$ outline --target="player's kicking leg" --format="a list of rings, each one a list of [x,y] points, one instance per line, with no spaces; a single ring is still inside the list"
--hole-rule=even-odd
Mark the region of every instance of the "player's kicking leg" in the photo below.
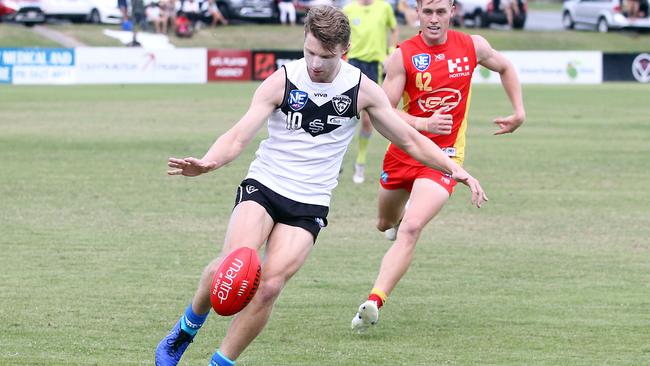
[[[209,297],[209,292],[214,273],[217,269],[222,260],[221,256],[209,264],[204,270],[192,302],[167,336],[163,338],[156,348],[155,361],[155,366],[175,366],[204,323],[211,309]],[[228,243],[261,243],[266,241],[273,226],[273,221],[264,208],[256,202],[247,201],[239,204],[234,208],[227,231],[223,253],[228,253],[233,249]]]

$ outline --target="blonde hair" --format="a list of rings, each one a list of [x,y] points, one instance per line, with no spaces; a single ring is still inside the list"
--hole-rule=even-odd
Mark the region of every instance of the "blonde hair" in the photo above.
[[[318,6],[310,9],[307,15],[304,26],[305,34],[309,33],[319,40],[328,51],[334,51],[337,45],[341,45],[346,48],[349,43],[351,30],[348,18],[341,10],[332,6]]]

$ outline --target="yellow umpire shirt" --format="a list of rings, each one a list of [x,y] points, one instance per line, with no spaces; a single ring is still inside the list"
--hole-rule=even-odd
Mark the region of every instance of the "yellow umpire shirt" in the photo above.
[[[385,0],[374,0],[370,5],[362,5],[355,1],[345,6],[343,11],[349,19],[351,27],[351,46],[347,56],[348,59],[356,59],[367,62],[382,62],[386,57],[388,53],[388,32],[396,28],[397,24],[395,16],[392,8]]]

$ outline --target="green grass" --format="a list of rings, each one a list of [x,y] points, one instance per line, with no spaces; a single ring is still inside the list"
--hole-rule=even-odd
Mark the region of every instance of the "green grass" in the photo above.
[[[503,50],[600,50],[608,52],[644,52],[650,49],[650,34],[639,34],[632,32],[613,32],[605,34],[587,31],[565,31],[539,32],[507,31],[492,29],[460,28],[464,32],[483,35],[496,49]],[[272,24],[265,25],[241,24],[240,25],[212,28],[203,28],[190,39],[182,39],[171,35],[170,40],[176,47],[196,47],[246,49],[267,49],[300,50],[303,40],[303,31],[301,26],[289,27]],[[90,46],[120,46],[118,41],[103,34],[104,29],[118,30],[118,26],[108,25],[68,24],[51,24],[49,28],[77,39]],[[9,45],[42,46],[39,42],[44,42],[28,28],[12,26],[13,32],[21,31],[12,36],[15,40],[0,36],[0,47]],[[400,38],[404,40],[418,33],[416,28],[400,26]],[[0,35],[5,26],[0,25]]]
[[[55,42],[43,37],[35,32],[32,29],[19,24],[4,23],[0,23],[0,47],[59,47],[59,44]]]
[[[553,1],[546,0],[542,1],[528,1],[527,5],[529,10],[542,11],[551,11],[558,12],[562,10],[562,1]]]
[[[358,186],[351,183],[353,144],[331,206],[330,226],[323,231],[307,264],[288,284],[265,331],[238,360],[238,365],[569,365],[650,365],[650,191],[648,86],[635,84],[607,84],[598,86],[525,86],[528,122],[514,135],[494,137],[491,119],[509,112],[507,100],[498,86],[475,85],[468,137],[467,166],[488,192],[491,201],[479,210],[470,206],[467,189],[460,186],[440,216],[424,231],[411,269],[393,293],[374,332],[360,337],[349,332],[349,321],[370,288],[387,243],[375,229],[377,177],[385,144],[377,135],[371,140],[367,184]],[[223,83],[193,86],[138,86],[0,87],[0,152],[3,162],[0,177],[0,324],[0,365],[151,365],[156,344],[167,332],[191,298],[202,267],[220,250],[235,191],[263,134],[232,164],[207,176],[191,179],[165,176],[167,156],[199,155],[244,112],[256,83]],[[224,334],[229,320],[212,315],[180,364],[204,365]]]

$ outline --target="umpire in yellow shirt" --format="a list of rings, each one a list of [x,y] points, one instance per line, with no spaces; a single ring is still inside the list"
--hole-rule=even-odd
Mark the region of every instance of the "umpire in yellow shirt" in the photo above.
[[[348,62],[359,69],[372,80],[379,83],[382,72],[382,62],[397,44],[398,40],[398,32],[397,23],[393,9],[385,0],[355,0],[342,9],[349,19],[351,28],[350,48],[347,54]],[[364,113],[361,119],[362,125],[359,136],[359,145],[353,181],[358,184],[363,183],[365,179],[365,168],[368,145],[372,130],[372,126],[368,115]],[[390,32],[390,40],[387,39]]]

